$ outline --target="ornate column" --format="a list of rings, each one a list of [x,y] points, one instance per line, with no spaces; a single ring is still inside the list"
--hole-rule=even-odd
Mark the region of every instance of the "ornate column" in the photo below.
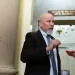
[[[20,7],[19,20],[18,29],[17,42],[16,52],[15,65],[19,73],[17,74],[19,75],[23,75],[24,73],[25,67],[25,63],[23,64],[20,60],[20,55],[24,41],[25,41],[25,37],[26,33],[30,31],[30,26],[32,18],[31,19],[33,9],[32,11],[32,9],[33,5],[32,7],[33,1],[34,0],[20,0]]]

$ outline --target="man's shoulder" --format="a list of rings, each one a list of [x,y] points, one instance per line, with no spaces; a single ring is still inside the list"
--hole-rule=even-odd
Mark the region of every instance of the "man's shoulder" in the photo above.
[[[37,36],[39,35],[37,34],[41,31],[37,30],[39,31],[29,32],[25,35]]]

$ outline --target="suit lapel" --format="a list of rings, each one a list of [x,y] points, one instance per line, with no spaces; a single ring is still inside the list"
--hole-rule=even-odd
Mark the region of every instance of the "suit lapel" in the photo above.
[[[38,38],[42,44],[42,45],[46,46],[46,44],[42,34],[41,34],[40,30],[37,31],[38,37]]]

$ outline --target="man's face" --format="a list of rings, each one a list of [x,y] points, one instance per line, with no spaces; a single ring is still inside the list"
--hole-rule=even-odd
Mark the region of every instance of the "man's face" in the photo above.
[[[51,14],[47,14],[42,18],[41,22],[41,26],[40,26],[42,30],[46,32],[50,32],[50,34],[53,30],[54,26],[54,18]]]

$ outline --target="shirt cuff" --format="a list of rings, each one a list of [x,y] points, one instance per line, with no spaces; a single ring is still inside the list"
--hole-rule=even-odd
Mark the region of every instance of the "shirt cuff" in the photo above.
[[[50,55],[50,51],[45,52],[48,54],[46,55]]]

